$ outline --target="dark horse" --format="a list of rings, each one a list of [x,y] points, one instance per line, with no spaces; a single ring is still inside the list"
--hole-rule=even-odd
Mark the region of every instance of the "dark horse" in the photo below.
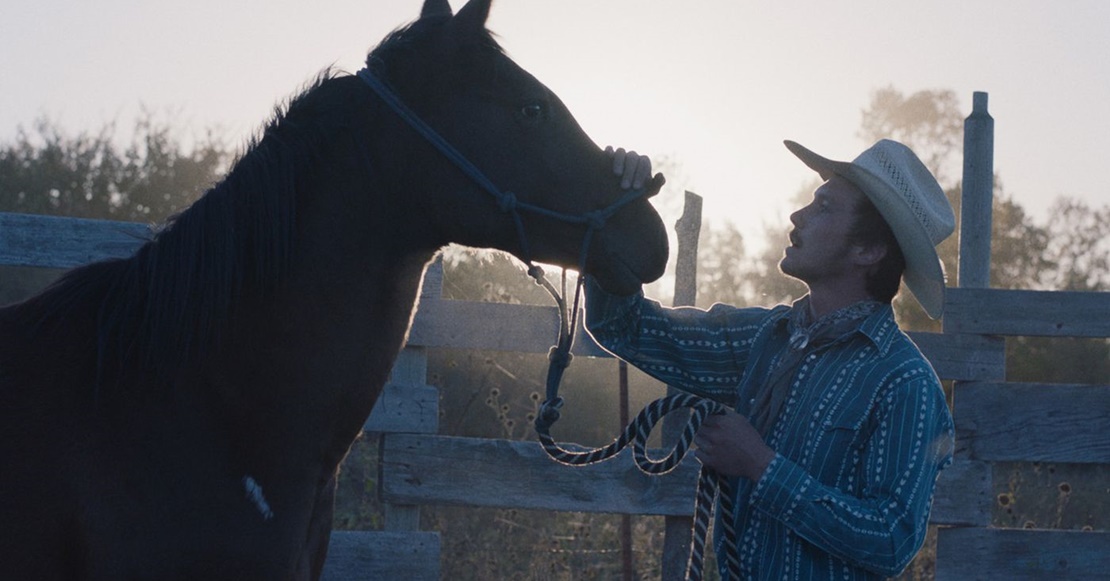
[[[359,76],[325,74],[272,121],[223,181],[177,217],[131,258],[96,263],[73,271],[41,295],[0,311],[0,577],[23,579],[315,579],[321,572],[330,533],[337,468],[359,433],[405,340],[424,269],[439,249],[449,242],[502,249],[529,259],[574,267],[588,226],[564,222],[543,213],[512,214],[408,125]],[[367,68],[492,181],[521,201],[568,215],[605,209],[624,195],[603,151],[590,141],[555,95],[507,57],[484,28],[491,0],[472,0],[453,17],[446,0],[426,0],[420,20],[392,34],[368,55]],[[667,251],[664,227],[646,198],[624,205],[592,238],[584,270],[611,291],[628,293],[662,274]],[[657,176],[646,194],[658,192],[662,176]]]

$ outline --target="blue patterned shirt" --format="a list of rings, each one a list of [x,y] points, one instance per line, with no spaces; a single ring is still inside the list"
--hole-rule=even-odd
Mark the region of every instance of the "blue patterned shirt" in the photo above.
[[[740,558],[745,577],[758,580],[879,579],[900,573],[923,545],[937,474],[952,460],[953,425],[939,380],[929,363],[896,324],[891,307],[885,304],[850,332],[832,343],[810,348],[791,379],[785,402],[765,441],[777,454],[757,483],[741,478],[735,482]],[[694,394],[718,401],[749,417],[760,385],[768,378],[774,360],[787,346],[787,306],[742,309],[720,304],[707,309],[664,307],[640,294],[627,297],[610,296],[591,283],[587,285],[587,329],[602,346],[661,381]],[[720,534],[715,544],[721,564],[725,560]]]

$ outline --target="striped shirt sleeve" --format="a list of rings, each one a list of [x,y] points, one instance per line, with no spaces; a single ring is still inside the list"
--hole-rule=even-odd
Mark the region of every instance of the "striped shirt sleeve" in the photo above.
[[[640,293],[625,297],[608,294],[591,281],[586,284],[586,328],[599,344],[618,357],[633,362],[641,370],[666,384],[735,407],[736,390],[751,350],[752,339],[768,312],[764,309],[744,309],[718,304],[707,310],[690,307],[668,308]]]

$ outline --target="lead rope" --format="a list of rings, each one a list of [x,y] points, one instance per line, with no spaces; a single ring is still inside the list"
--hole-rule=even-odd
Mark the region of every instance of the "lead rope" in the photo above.
[[[569,313],[563,298],[566,294],[566,272],[563,270],[563,294],[559,295],[538,266],[532,265],[527,272],[554,297],[560,312],[560,331],[558,343],[550,349],[546,389],[547,397],[539,409],[535,422],[535,429],[544,452],[558,463],[571,466],[584,466],[613,458],[631,443],[635,465],[645,474],[660,475],[669,473],[683,460],[699,428],[709,415],[724,413],[725,407],[713,401],[688,394],[677,394],[658,399],[648,404],[610,445],[582,451],[567,450],[556,442],[550,432],[552,425],[559,419],[564,400],[557,394],[561,379],[572,358],[570,351],[577,326],[583,278],[579,277],[572,306]],[[686,581],[699,581],[703,578],[706,542],[715,504],[719,500],[726,555],[725,581],[740,580],[739,547],[734,521],[735,511],[732,483],[728,478],[703,465],[699,472],[695,503],[691,548],[686,571]],[[691,417],[675,445],[667,456],[657,461],[647,454],[647,441],[654,427],[667,413],[684,408],[691,408]]]

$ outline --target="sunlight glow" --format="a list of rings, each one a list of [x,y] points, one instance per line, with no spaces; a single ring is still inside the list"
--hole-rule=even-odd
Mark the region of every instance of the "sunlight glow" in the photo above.
[[[891,86],[907,95],[920,90],[953,90],[968,112],[973,91],[987,91],[997,126],[995,167],[1013,197],[1040,220],[1058,195],[1078,196],[1092,204],[1110,203],[1098,169],[1110,155],[1110,27],[1110,3],[1082,0],[1051,8],[1034,0],[994,0],[972,4],[951,0],[906,5],[867,0],[848,9],[837,3],[745,3],[728,0],[677,2],[670,0],[518,0],[494,2],[489,24],[511,56],[560,95],[599,145],[617,145],[647,153],[663,164],[671,183],[657,202],[665,211],[680,206],[683,189],[703,195],[707,220],[736,222],[747,240],[757,245],[765,223],[785,223],[791,200],[813,175],[782,147],[782,139],[793,139],[831,158],[850,159],[869,145],[859,138],[860,115],[875,90]],[[188,136],[214,129],[236,144],[255,132],[276,105],[327,65],[354,73],[369,49],[396,27],[417,17],[419,0],[322,0],[316,3],[245,1],[232,4],[203,1],[189,5],[117,3],[86,5],[44,0],[11,6],[0,21],[0,68],[8,79],[21,80],[0,95],[0,138],[7,139],[44,116],[76,131],[132,122],[141,110],[172,111]]]

